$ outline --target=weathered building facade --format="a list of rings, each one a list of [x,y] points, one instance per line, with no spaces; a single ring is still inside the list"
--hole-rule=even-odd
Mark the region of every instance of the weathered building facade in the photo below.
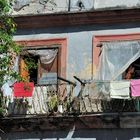
[[[58,78],[55,84],[63,79],[69,85],[64,85],[62,89],[68,88],[65,94],[69,95],[70,84],[74,86],[72,89],[73,96],[76,96],[80,94],[81,88],[84,84],[80,83],[73,77],[75,76],[81,79],[82,83],[86,82],[88,83],[103,80],[107,81],[111,80],[116,76],[116,68],[124,72],[134,61],[139,59],[139,54],[135,53],[139,51],[140,27],[139,25],[140,21],[139,13],[140,14],[139,6],[140,2],[139,0],[130,1],[118,0],[119,1],[107,0],[102,1],[96,0],[62,0],[64,1],[56,0],[16,0],[11,11],[17,24],[17,31],[13,39],[18,43],[23,45],[28,48],[27,51],[31,54],[42,56],[40,49],[47,53],[46,49],[52,51],[53,60],[53,64],[48,66],[47,72],[42,68],[44,68],[36,57],[33,58],[37,60],[38,68],[36,69],[37,73],[33,73],[34,77],[30,76],[31,80],[35,79],[36,83],[34,84],[39,84],[47,81],[42,79],[49,78],[54,82],[56,77]],[[37,114],[37,116],[33,116],[32,120],[23,116],[21,118],[15,117],[11,117],[12,121],[7,118],[3,119],[3,125],[5,125],[5,120],[12,126],[14,126],[9,132],[5,130],[7,134],[2,134],[3,139],[68,139],[76,139],[109,140],[118,139],[122,140],[127,139],[140,139],[139,132],[140,125],[139,110],[139,106],[137,107],[139,100],[136,96],[137,102],[133,102],[134,98],[130,101],[129,98],[120,96],[116,98],[109,98],[108,103],[104,106],[100,99],[94,100],[94,95],[95,91],[90,95],[91,91],[88,91],[89,96],[85,96],[83,103],[79,102],[84,106],[80,110],[82,114],[74,116],[72,114],[68,115],[67,113],[62,116],[63,113],[59,116],[48,117],[47,112],[49,111],[44,107],[46,104],[42,97],[47,89],[43,87],[40,89],[36,85],[34,100],[35,104],[29,101],[34,109],[28,110],[28,114]],[[126,47],[131,46],[138,48],[137,50],[133,50],[132,56],[133,60],[124,62],[120,69],[118,66],[118,61],[123,61],[130,53],[120,47],[124,57],[120,57],[116,52],[112,52],[111,56],[107,56],[103,47],[108,45]],[[96,78],[101,66],[105,68],[101,72],[100,79]],[[100,63],[104,60],[104,64],[113,66],[108,68]],[[21,65],[23,65],[20,60],[20,71],[22,71]],[[113,75],[109,80],[107,75]],[[42,113],[44,117],[37,117]],[[106,58],[102,56],[103,52],[105,53]],[[19,127],[15,126],[18,121]],[[127,66],[122,70],[123,65]],[[70,110],[65,110],[71,113],[71,108]],[[124,43],[126,45],[118,44],[120,43]],[[25,72],[21,73],[26,76]],[[50,62],[47,58],[46,62]],[[18,128],[20,132],[16,132]],[[119,79],[120,73],[117,78]],[[88,98],[91,97],[92,101]],[[113,68],[115,65],[115,71]],[[111,45],[107,43],[112,43]]]

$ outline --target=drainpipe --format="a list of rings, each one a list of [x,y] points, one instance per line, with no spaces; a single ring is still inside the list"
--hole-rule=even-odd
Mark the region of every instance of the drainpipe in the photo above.
[[[71,4],[71,0],[69,0],[68,5],[68,12],[70,12]]]

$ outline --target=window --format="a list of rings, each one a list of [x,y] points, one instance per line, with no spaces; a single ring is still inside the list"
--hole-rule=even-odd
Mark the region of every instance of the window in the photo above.
[[[131,64],[126,70],[123,74],[123,79],[140,79],[140,58],[139,58]]]
[[[94,78],[97,74],[97,70],[98,72],[100,65],[99,67],[99,62],[101,58],[101,55],[102,51],[105,51],[104,54],[106,54],[110,60],[111,63],[109,63],[110,65],[113,61],[120,64],[120,60],[118,59],[121,55],[121,61],[125,61],[124,58],[129,59],[130,51],[131,53],[131,59],[134,54],[138,55],[134,58],[134,59],[130,61],[126,64],[126,62],[123,62],[127,65],[125,65],[125,69],[131,65],[137,58],[138,60],[139,55],[140,54],[136,53],[139,47],[140,34],[128,34],[124,35],[111,35],[99,36],[95,36],[93,39],[93,66],[92,73]],[[119,66],[116,64],[114,71],[118,71],[115,68]],[[129,52],[129,55],[126,55],[126,50],[128,54]],[[122,70],[121,68],[121,73],[123,71],[124,69]],[[107,48],[105,49],[103,50],[103,48]],[[112,57],[110,56],[111,54],[112,56]],[[113,80],[115,77],[113,78],[112,76]],[[103,66],[102,68],[104,69]],[[125,45],[125,49],[124,47]],[[134,50],[131,50],[132,49]],[[126,58],[127,57],[129,58]],[[106,59],[107,61],[107,58]],[[112,74],[112,71],[111,72]]]
[[[24,52],[26,52],[22,54],[20,58],[20,65],[19,63],[20,69],[20,73],[23,78],[27,80],[32,81],[36,84],[56,84],[57,82],[57,77],[59,76],[65,78],[66,72],[66,39],[60,39],[54,40],[42,40],[36,41],[38,40],[32,41],[25,41],[27,42],[21,41],[18,43],[23,44],[25,45],[23,46],[28,46],[24,48]],[[35,63],[35,66],[29,67],[29,70],[26,69],[27,65],[27,60],[28,60],[34,63],[33,66]]]
[[[20,68],[21,76],[25,79],[31,81],[32,81],[36,84],[55,84],[57,83],[58,71],[59,51],[58,51],[60,47],[59,45],[50,45],[52,46],[37,47],[25,48],[24,51],[24,55],[21,55]]]
[[[99,66],[98,68],[97,79],[102,80],[120,80],[124,79],[123,74],[127,69],[133,63],[140,57],[140,45],[139,41],[112,41],[110,42],[102,42],[103,45],[102,46],[100,56]]]
[[[140,78],[140,34],[129,34],[125,35],[121,35],[97,36],[93,38],[93,68],[92,73],[93,71],[93,77],[97,80],[95,84],[94,85],[97,89],[97,94],[101,93],[103,96],[103,104],[109,104],[110,106],[109,110],[114,111],[139,111],[139,102],[140,102],[138,98],[140,95],[138,91],[139,88],[138,83],[140,86],[140,80],[138,81],[134,80]],[[135,89],[132,89],[132,86],[135,86]],[[105,110],[106,112],[107,108],[105,105]],[[105,100],[108,99],[110,100]]]

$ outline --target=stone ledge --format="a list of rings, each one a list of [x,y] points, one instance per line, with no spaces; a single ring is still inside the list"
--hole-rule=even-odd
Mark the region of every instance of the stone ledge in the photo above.
[[[74,127],[75,125],[75,129],[79,130],[80,129],[95,129],[114,128],[140,128],[140,114],[138,113],[123,114],[115,113],[108,113],[104,114],[94,114],[74,116],[52,116],[46,117],[48,116],[43,116],[25,117],[17,117],[1,118],[0,121],[0,129],[4,131],[4,132],[8,132],[27,131],[42,130],[40,131],[47,130],[68,130]]]

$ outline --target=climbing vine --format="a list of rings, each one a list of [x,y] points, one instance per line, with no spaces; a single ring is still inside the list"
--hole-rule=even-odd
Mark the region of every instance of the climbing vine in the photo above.
[[[19,79],[20,77],[16,71],[14,69],[14,65],[16,57],[19,54],[20,50],[21,47],[16,44],[13,40],[13,36],[16,30],[16,24],[15,24],[13,19],[9,13],[10,9],[10,6],[8,0],[0,0],[0,90],[2,86],[6,81],[11,80]],[[3,109],[4,111],[3,105],[4,99],[1,92],[0,97],[0,114],[3,114]]]
[[[0,87],[8,80],[18,78],[18,75],[13,68],[14,62],[16,58],[16,54],[17,56],[20,51],[20,47],[13,41],[13,36],[16,30],[16,25],[13,20],[9,13],[10,7],[10,6],[7,0],[0,0]]]

